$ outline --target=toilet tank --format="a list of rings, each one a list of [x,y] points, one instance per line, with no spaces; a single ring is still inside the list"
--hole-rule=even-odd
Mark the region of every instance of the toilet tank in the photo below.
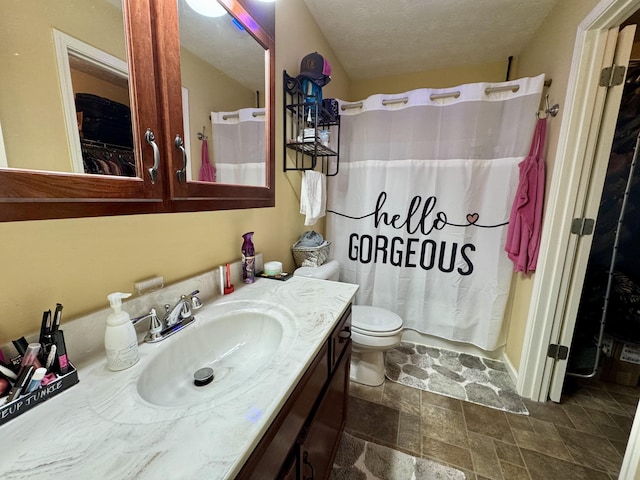
[[[294,276],[298,276],[321,279],[336,281],[339,281],[339,262],[335,260],[332,260],[318,267],[299,267],[294,272]]]

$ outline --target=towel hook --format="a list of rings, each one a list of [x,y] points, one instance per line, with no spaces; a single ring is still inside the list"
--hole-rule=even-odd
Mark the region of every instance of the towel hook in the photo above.
[[[198,132],[197,136],[198,140],[205,140],[208,138],[205,134],[205,126],[203,126],[202,132]]]
[[[545,111],[544,111],[546,115],[544,118],[548,118],[550,116],[552,117],[556,117],[559,112],[559,104],[557,104],[557,103],[552,106],[550,106],[549,101],[549,97],[548,93],[545,97]],[[540,118],[540,114],[537,111],[536,115]]]

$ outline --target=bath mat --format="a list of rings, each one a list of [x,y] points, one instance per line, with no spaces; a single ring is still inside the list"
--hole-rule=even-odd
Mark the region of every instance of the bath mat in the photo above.
[[[451,467],[445,466],[429,460],[415,457],[371,442],[365,441],[344,432],[342,436],[331,474],[330,480],[465,480],[464,473]]]
[[[515,386],[502,362],[463,353],[406,342],[402,342],[400,346],[385,353],[385,374],[388,379],[408,386],[508,412],[525,415],[529,414],[521,398],[516,392]]]

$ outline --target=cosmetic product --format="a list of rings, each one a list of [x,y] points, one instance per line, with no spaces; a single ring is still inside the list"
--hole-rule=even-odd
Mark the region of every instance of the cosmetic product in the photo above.
[[[104,341],[107,358],[107,367],[112,371],[118,371],[126,369],[132,366],[138,362],[139,358],[137,335],[129,314],[121,309],[122,298],[128,298],[131,294],[127,293],[115,292],[107,296],[113,311],[106,319],[106,325]],[[56,343],[58,350],[58,358],[60,358],[60,344]]]
[[[63,333],[61,329],[51,333],[53,342],[56,347],[56,364],[59,374],[63,375],[68,372],[69,366],[66,352],[66,348]]]
[[[3,395],[7,394],[11,387],[11,385],[9,381],[5,378],[0,378],[0,397],[5,396]]]
[[[21,364],[21,371],[27,366],[31,365],[36,368],[40,368],[42,366],[40,362],[37,358],[41,348],[41,345],[38,343],[32,343],[27,345],[28,346],[24,355],[23,356]]]
[[[243,239],[244,239],[242,247],[242,274],[243,282],[249,284],[255,282],[255,249],[252,240],[253,232],[248,232],[242,235]]]
[[[25,353],[28,346],[28,342],[25,337],[21,337],[21,338],[12,341],[13,344],[17,351],[20,356],[24,356]]]
[[[1,373],[8,378],[12,380],[16,380],[17,378],[17,374],[11,370],[11,369],[4,365],[0,364],[0,373]]]
[[[41,382],[41,385],[44,386],[57,380],[59,379],[55,373],[48,373],[46,374],[45,374]]]
[[[46,359],[45,368],[49,371],[51,367],[54,363],[56,358],[56,354],[57,348],[55,344],[52,344],[50,347],[49,352]]]
[[[324,146],[328,148],[329,146],[329,142],[330,134],[328,130],[324,129],[325,130],[321,130],[319,135],[320,143]]]
[[[224,295],[229,294],[233,292],[234,290],[234,286],[231,282],[230,275],[230,265],[228,262],[225,267],[226,277],[226,281],[224,289]]]
[[[46,368],[40,367],[35,370],[25,390],[25,393],[30,393],[34,391],[40,387],[42,379],[46,373]]]
[[[264,273],[269,276],[274,276],[282,273],[282,263],[278,261],[269,261],[264,264]]]
[[[59,328],[60,323],[61,319],[61,312],[63,308],[62,304],[58,303],[57,303],[51,326],[51,332],[58,330]]]
[[[50,323],[51,311],[49,310],[43,313],[39,338],[39,343],[44,347],[45,343],[45,339],[49,332],[50,327]]]
[[[23,391],[27,385],[35,369],[33,365],[29,365],[29,366],[22,370],[9,394],[7,398],[7,403],[11,402],[17,398]]]

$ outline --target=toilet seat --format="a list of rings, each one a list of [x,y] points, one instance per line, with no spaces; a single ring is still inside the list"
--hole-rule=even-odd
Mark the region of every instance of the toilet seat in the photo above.
[[[402,321],[401,317],[394,313],[378,307],[368,306],[352,306],[352,331],[364,335],[376,337],[384,337],[396,335],[402,331]]]

